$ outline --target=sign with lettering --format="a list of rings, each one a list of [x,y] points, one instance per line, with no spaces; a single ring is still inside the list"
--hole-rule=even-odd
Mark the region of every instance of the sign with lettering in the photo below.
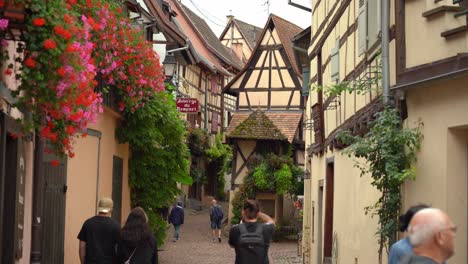
[[[199,111],[199,104],[198,99],[194,98],[177,98],[176,101],[176,106],[178,111],[184,113],[195,113]]]

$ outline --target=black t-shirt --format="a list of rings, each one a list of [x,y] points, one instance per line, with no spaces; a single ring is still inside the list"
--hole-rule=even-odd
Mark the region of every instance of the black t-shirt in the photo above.
[[[86,253],[85,264],[111,264],[115,261],[116,255],[115,248],[119,238],[120,232],[120,227],[117,222],[109,217],[101,216],[95,216],[85,221],[78,235],[78,240],[86,242]]]
[[[263,230],[264,244],[266,248],[265,252],[268,254],[268,250],[273,234],[275,230],[275,225],[273,224],[265,224],[253,222],[251,223],[246,221],[245,225],[248,232],[255,232],[258,224],[262,224],[263,226]],[[236,264],[241,262],[240,261],[238,256],[239,254],[239,250],[237,246],[240,236],[240,232],[239,227],[240,226],[236,225],[231,228],[229,236],[229,245],[235,248],[236,254]],[[268,264],[269,263],[268,256],[267,257],[266,255],[264,264]]]

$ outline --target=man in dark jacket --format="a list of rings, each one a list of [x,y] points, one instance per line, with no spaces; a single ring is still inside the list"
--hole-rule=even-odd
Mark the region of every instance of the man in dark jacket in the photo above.
[[[185,223],[184,222],[184,210],[181,205],[181,202],[177,202],[177,203],[173,208],[169,216],[169,223],[174,225],[174,229],[175,229],[173,242],[175,242],[179,240],[180,236],[180,226]]]

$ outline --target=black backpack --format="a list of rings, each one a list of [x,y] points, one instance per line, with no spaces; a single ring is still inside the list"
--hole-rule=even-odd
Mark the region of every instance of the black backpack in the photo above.
[[[260,264],[265,263],[266,258],[267,258],[264,238],[263,231],[263,224],[258,223],[255,232],[248,232],[245,224],[240,224],[239,227],[240,233],[240,237],[238,242],[239,256],[240,264]]]
[[[222,220],[224,217],[222,210],[219,206],[214,206],[213,209],[213,219],[217,221]]]

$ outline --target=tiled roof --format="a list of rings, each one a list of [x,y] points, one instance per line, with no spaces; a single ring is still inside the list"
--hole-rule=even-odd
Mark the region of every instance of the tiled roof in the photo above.
[[[300,27],[276,15],[272,14],[271,17],[274,23],[277,30],[282,43],[289,59],[297,75],[301,75],[301,73],[298,69],[292,46],[292,40],[294,36],[300,33],[300,32],[304,30]]]
[[[237,19],[234,19],[235,23],[237,24],[239,29],[242,33],[246,39],[252,51],[262,31],[262,28],[260,28],[242,21]]]
[[[239,60],[236,56],[222,44],[218,38],[206,22],[187,7],[181,3],[184,12],[185,12],[195,27],[199,32],[206,43],[220,55],[225,63],[231,65],[235,68],[239,70],[243,67],[242,66]]]
[[[302,112],[281,112],[256,110],[253,113],[249,112],[239,112],[234,114],[228,127],[226,134],[228,138],[260,139],[282,140],[286,139],[291,143],[292,143],[297,132],[302,115]]]

